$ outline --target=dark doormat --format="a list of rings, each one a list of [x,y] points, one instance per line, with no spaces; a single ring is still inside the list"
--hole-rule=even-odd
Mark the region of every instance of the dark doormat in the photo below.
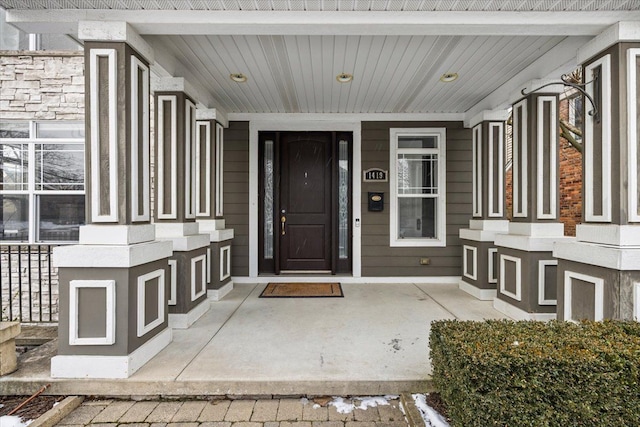
[[[344,297],[340,283],[269,283],[261,294],[260,298],[299,298],[328,297]]]

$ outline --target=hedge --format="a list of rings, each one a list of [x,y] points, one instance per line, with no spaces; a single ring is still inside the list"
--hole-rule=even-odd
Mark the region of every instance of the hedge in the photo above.
[[[640,426],[640,323],[617,321],[570,323],[496,320],[482,322],[436,321],[431,324],[430,341],[433,381],[447,407],[453,426],[533,426],[537,427],[554,426]]]

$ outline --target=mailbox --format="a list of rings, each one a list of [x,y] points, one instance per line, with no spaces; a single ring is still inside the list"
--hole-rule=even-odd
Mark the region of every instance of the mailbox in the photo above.
[[[368,211],[379,212],[384,210],[384,192],[368,192]]]

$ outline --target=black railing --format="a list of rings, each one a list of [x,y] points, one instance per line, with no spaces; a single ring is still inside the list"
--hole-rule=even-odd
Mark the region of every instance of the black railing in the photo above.
[[[58,321],[58,280],[57,271],[52,264],[52,245],[8,245],[0,244],[0,287],[1,321],[19,321],[25,323],[50,323]]]

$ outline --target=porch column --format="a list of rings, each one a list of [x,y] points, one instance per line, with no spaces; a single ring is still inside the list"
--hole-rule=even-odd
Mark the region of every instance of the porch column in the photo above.
[[[86,225],[80,227],[79,245],[54,248],[54,264],[59,267],[60,309],[58,355],[51,359],[51,373],[53,377],[74,378],[127,378],[167,345],[173,338],[167,319],[166,287],[169,275],[168,258],[171,254],[171,242],[155,241],[155,227],[150,223],[149,178],[149,67],[154,51],[125,23],[81,23],[78,36],[85,40],[86,154]]]
[[[196,107],[192,97],[186,93],[184,78],[163,78],[153,82],[155,113],[155,151],[156,155],[155,182],[155,211],[156,233],[159,240],[173,242],[173,254],[169,261],[170,272],[169,287],[169,326],[173,328],[187,328],[206,312],[210,306],[207,296],[207,250],[209,246],[209,235],[199,233],[199,226],[195,220],[197,203],[196,180],[197,165],[196,124]]]
[[[559,221],[558,160],[559,141],[558,130],[558,92],[552,92],[548,86],[544,91],[531,93],[514,104],[512,109],[513,133],[513,217],[507,234],[496,235],[496,244],[498,248],[498,293],[493,305],[496,309],[517,319],[543,320],[556,318],[556,276],[557,262],[552,255],[553,242],[564,239],[564,225]],[[531,92],[548,82],[542,81],[533,81],[526,87],[527,91]]]
[[[508,232],[508,222],[505,218],[504,141],[505,122],[508,116],[508,111],[484,111],[471,121],[473,152],[472,164],[473,168],[473,216],[468,229],[460,229],[460,236],[463,247],[463,270],[459,288],[481,300],[491,300],[496,297],[497,271],[497,249],[494,243],[496,234]]]
[[[196,216],[201,232],[209,235],[210,244],[207,250],[207,259],[209,260],[207,293],[211,300],[218,301],[233,289],[233,283],[231,279],[231,248],[235,230],[225,228],[225,221],[223,217],[223,155],[224,143],[223,134],[224,130],[223,126],[217,119],[217,111],[213,109],[197,109],[196,114],[196,157],[197,161],[196,174]]]
[[[558,258],[558,318],[565,320],[640,319],[640,195],[638,185],[640,178],[640,130],[638,117],[640,101],[640,22],[620,22],[598,36],[578,52],[578,59],[583,65],[583,78],[588,84],[585,90],[595,99],[598,109],[595,117],[585,113],[583,166],[584,170],[583,203],[583,224],[577,226],[575,241],[556,243],[553,254]],[[585,99],[584,108],[588,113],[593,106]]]

